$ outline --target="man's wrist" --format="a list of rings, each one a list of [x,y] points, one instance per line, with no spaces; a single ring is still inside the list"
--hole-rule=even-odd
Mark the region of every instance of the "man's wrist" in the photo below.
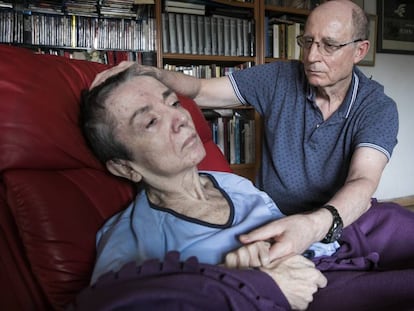
[[[339,213],[335,207],[331,205],[325,205],[320,208],[328,210],[331,213],[332,217],[332,224],[326,235],[321,241],[323,243],[331,243],[339,239],[342,233],[343,226],[343,222],[341,217]]]

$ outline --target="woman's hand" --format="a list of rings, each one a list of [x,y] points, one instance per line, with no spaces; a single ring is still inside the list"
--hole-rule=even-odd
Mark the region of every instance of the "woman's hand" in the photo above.
[[[226,255],[224,265],[229,268],[239,268],[258,267],[266,265],[269,263],[269,257],[270,243],[263,241],[258,241],[241,247],[235,251],[231,252]]]
[[[265,266],[260,268],[260,270],[268,274],[276,282],[280,289],[287,299],[292,309],[297,310],[306,310],[308,306],[313,300],[313,295],[317,292],[319,288],[324,288],[327,284],[327,280],[321,272],[315,268],[315,265],[309,260],[300,255],[295,255],[287,258],[276,260]]]

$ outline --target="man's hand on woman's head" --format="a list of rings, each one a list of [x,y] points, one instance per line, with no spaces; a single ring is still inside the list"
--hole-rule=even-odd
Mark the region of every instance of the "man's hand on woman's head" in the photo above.
[[[127,69],[132,66],[135,66],[136,71],[144,73],[145,72],[153,72],[157,73],[158,69],[155,67],[151,66],[141,65],[136,62],[130,61],[122,61],[122,62],[115,66],[105,70],[97,74],[89,89],[91,89],[99,85],[105,81],[110,77],[115,75]]]
[[[91,89],[102,83],[110,77],[119,73],[125,70],[136,63],[131,61],[122,61],[122,62],[115,66],[101,72],[97,74],[91,85],[89,89]]]

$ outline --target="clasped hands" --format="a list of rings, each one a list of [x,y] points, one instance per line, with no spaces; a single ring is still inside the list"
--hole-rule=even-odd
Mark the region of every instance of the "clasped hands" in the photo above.
[[[302,215],[297,215],[284,218],[274,221],[247,234],[240,236],[240,241],[245,244],[238,249],[227,254],[225,258],[224,265],[230,268],[258,268],[263,272],[267,273],[277,284],[287,299],[292,309],[297,310],[306,310],[309,304],[313,299],[313,295],[321,288],[327,286],[327,280],[323,274],[315,268],[314,263],[301,255],[309,246],[313,242],[310,238],[309,232],[299,225],[303,222]]]

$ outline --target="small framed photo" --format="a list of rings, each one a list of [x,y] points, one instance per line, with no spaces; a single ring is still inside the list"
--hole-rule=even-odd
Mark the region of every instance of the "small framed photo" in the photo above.
[[[359,62],[358,65],[367,66],[374,66],[375,64],[375,59],[377,40],[377,16],[375,15],[368,15],[369,19],[369,25],[370,29],[369,34],[370,48],[367,54],[364,59]]]
[[[377,52],[385,53],[404,54],[414,54],[414,1],[377,0],[378,28]]]

